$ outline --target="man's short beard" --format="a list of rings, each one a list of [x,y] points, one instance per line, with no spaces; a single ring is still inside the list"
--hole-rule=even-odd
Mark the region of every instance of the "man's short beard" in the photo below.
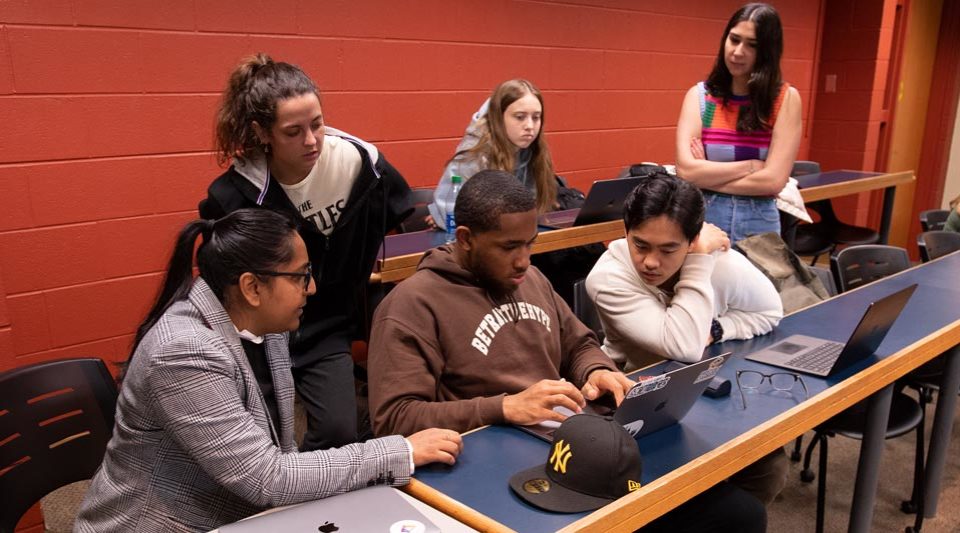
[[[494,279],[489,273],[485,267],[485,265],[474,256],[468,256],[469,269],[476,279],[479,286],[486,290],[495,301],[502,301],[507,299],[517,290],[518,286],[501,284]]]

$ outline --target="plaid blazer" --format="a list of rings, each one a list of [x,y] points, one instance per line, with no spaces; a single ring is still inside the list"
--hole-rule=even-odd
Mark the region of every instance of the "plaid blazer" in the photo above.
[[[258,385],[228,314],[203,280],[198,277],[187,298],[172,305],[140,343],[130,363],[118,400],[114,431],[103,461],[82,503],[74,530],[96,532],[127,531],[161,532],[174,531],[207,531],[272,507],[308,501],[375,484],[401,485],[409,481],[412,463],[406,442],[398,435],[328,450],[299,453],[293,435],[294,390],[286,335],[266,335],[265,346],[275,388],[280,418],[280,435],[274,431]]]

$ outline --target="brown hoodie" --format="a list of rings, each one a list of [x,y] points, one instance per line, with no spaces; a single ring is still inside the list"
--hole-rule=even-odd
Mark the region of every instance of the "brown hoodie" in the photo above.
[[[542,274],[532,266],[509,304],[495,305],[485,289],[478,285],[473,274],[458,264],[449,245],[427,251],[414,275],[397,286],[380,304],[374,317],[369,350],[369,400],[376,435],[400,434],[407,435],[429,427],[442,427],[462,432],[484,425],[504,422],[502,404],[504,395],[518,393],[540,380],[564,378],[581,388],[590,372],[598,368],[617,369],[601,350],[593,333],[577,319]]]

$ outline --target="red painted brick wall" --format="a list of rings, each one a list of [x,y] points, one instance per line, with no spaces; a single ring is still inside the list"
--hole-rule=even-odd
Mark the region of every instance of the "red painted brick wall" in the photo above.
[[[548,137],[559,171],[581,189],[635,161],[672,161],[674,128],[684,90],[708,73],[723,26],[740,0],[683,2],[642,1],[544,2],[505,0],[482,2],[440,0],[417,3],[417,9],[392,1],[239,1],[219,6],[188,0],[157,2],[38,0],[0,3],[0,138],[0,369],[62,356],[97,355],[116,361],[125,357],[133,331],[154,295],[176,227],[195,216],[195,205],[218,170],[211,154],[213,110],[227,75],[240,57],[261,50],[304,67],[322,87],[328,123],[377,143],[413,186],[433,186],[473,111],[500,80],[520,76],[533,80],[545,91]],[[798,87],[806,103],[810,95],[819,4],[792,0],[777,3],[786,25],[785,77]]]
[[[875,170],[882,121],[890,120],[884,108],[884,95],[890,62],[896,0],[865,2],[854,0],[832,0],[826,3],[816,97],[816,106],[812,124],[810,158],[820,162],[823,169],[838,169]],[[868,214],[870,194],[864,194],[834,202],[842,219],[852,223],[864,224]],[[836,76],[836,92],[826,92],[826,76]]]
[[[741,0],[665,2],[661,0],[493,1],[425,0],[414,4],[383,0],[239,0],[231,2],[116,0],[16,0],[0,2],[0,153],[0,370],[53,358],[97,355],[116,362],[126,357],[135,327],[153,298],[177,227],[192,218],[209,182],[219,173],[211,153],[213,111],[229,71],[242,56],[261,50],[304,67],[324,91],[324,112],[330,124],[377,143],[413,186],[433,186],[473,112],[498,82],[513,77],[529,77],[545,92],[548,136],[558,171],[584,190],[593,179],[612,176],[626,164],[647,160],[672,162],[674,127],[684,91],[709,72],[724,24]],[[808,113],[820,4],[807,0],[776,1],[786,25],[785,77],[800,90]]]

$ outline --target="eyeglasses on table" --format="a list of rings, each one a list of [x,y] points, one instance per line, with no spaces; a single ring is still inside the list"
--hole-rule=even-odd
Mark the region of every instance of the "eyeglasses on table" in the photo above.
[[[795,373],[789,372],[777,372],[769,374],[751,370],[738,370],[736,376],[738,387],[743,403],[743,408],[746,409],[746,398],[744,390],[756,390],[760,388],[764,381],[768,381],[774,390],[785,392],[792,392],[797,383],[799,383],[803,391],[805,401],[808,397],[808,390],[801,376]]]

